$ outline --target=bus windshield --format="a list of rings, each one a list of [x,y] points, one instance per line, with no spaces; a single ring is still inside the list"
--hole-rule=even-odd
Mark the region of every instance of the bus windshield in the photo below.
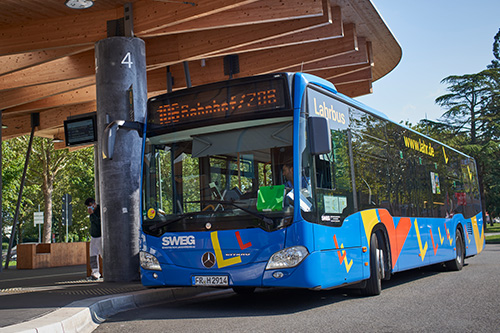
[[[292,158],[292,122],[279,118],[263,123],[258,121],[248,122],[239,128],[226,129],[228,125],[177,132],[148,138],[145,151],[143,186],[143,229],[145,233],[158,236],[166,232],[216,230],[259,228],[270,231],[283,227],[290,223],[293,215],[293,208],[286,199],[285,181],[282,170],[284,163]]]

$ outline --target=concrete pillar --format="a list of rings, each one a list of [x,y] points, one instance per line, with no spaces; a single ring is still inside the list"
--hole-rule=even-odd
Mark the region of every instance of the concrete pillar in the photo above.
[[[141,217],[140,206],[140,193],[142,138],[134,131],[121,131],[117,134],[113,160],[103,160],[101,144],[99,147],[99,178],[103,250],[103,273],[105,281],[127,282],[139,279],[139,226]],[[96,67],[97,113],[98,133],[101,137],[108,122],[122,120],[144,122],[146,114],[147,95],[145,47],[144,40],[131,37],[111,37],[95,43]]]

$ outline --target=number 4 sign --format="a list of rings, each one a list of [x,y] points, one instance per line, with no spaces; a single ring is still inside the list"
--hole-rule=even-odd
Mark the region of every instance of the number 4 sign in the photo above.
[[[128,68],[131,68],[131,66],[133,63],[132,61],[130,52],[127,52],[127,53],[123,59],[122,58],[121,64],[128,65]]]

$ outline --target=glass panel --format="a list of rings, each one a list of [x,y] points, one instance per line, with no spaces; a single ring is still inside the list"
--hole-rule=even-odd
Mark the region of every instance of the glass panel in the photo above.
[[[312,222],[316,222],[327,225],[340,225],[346,217],[354,211],[353,206],[350,161],[348,139],[348,130],[331,130],[332,150],[330,153],[313,156],[309,154],[303,154],[303,163],[304,161],[303,173],[308,175],[312,172],[308,170],[314,170],[313,174],[315,175],[311,181],[313,189],[313,204],[309,212],[303,210],[303,215],[305,219]],[[304,193],[309,193],[311,185],[303,184]],[[309,190],[305,189],[309,186]]]
[[[388,154],[389,146],[389,142],[386,133],[386,122],[356,109],[351,109],[352,140],[356,182],[356,188],[359,207],[360,210],[378,207],[387,208],[392,214],[393,209],[391,206],[391,192],[389,174],[389,158]]]
[[[144,202],[144,217],[143,228],[146,233],[159,235],[167,231],[185,231],[206,230],[208,224],[211,230],[258,227],[267,230],[280,228],[291,222],[294,207],[284,202],[282,169],[285,160],[292,158],[292,147],[286,143],[291,140],[291,127],[289,123],[282,123],[246,129],[211,133],[201,136],[197,140],[189,140],[159,144],[161,138],[150,138],[147,142],[144,169]],[[276,203],[268,207],[257,207],[259,189],[265,191],[270,188],[281,188],[281,195],[274,195]]]

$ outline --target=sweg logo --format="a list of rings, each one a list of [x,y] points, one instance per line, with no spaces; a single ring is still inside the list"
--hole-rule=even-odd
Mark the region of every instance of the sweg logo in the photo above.
[[[166,236],[162,238],[162,246],[165,247],[194,247],[195,243],[195,237],[193,236]]]

